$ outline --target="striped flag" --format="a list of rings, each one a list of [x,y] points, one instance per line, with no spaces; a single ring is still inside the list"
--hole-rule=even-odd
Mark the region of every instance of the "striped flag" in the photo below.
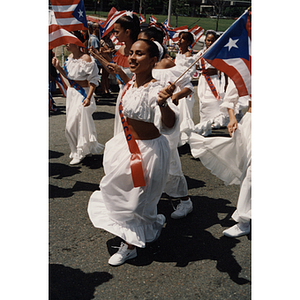
[[[149,18],[149,23],[157,23],[157,19],[153,16],[151,15]]]
[[[84,44],[75,36],[66,30],[60,27],[60,26],[56,24],[52,24],[50,25],[49,26],[49,50],[54,48],[68,43],[77,45],[85,48]]]
[[[184,31],[188,31],[188,29],[187,25],[183,25],[185,26],[181,26],[176,28],[170,29],[172,28],[166,28],[166,30],[170,39],[174,42],[177,42],[179,39],[179,33]]]
[[[101,38],[102,38],[114,28],[114,23],[121,17],[128,14],[126,10],[121,11],[117,11],[116,8],[113,7],[110,11],[107,17],[107,19],[103,24],[99,25],[100,34]]]
[[[60,76],[63,76],[59,73],[57,77],[54,79],[60,90],[64,97],[66,97],[67,93],[67,89],[68,87],[63,78]]]
[[[238,20],[234,22],[216,42],[206,51],[202,57],[210,64],[230,77],[235,84],[240,97],[248,95],[251,95],[251,29],[250,12],[247,10]]]
[[[170,25],[168,19],[166,19],[163,24],[165,27],[169,29],[170,28],[172,27]]]
[[[139,14],[139,18],[140,24],[146,21],[143,15],[141,14]]]
[[[113,33],[110,37],[111,41],[113,42],[115,46],[121,46],[125,44],[124,42],[119,42],[115,35]]]
[[[194,40],[193,44],[191,46],[192,49],[194,46],[200,38],[204,33],[204,29],[203,28],[196,25],[194,27],[189,30],[189,32],[191,32],[194,36],[195,37]]]
[[[54,12],[57,24],[69,31],[84,30],[88,28],[84,5],[83,0],[51,0],[52,8]]]

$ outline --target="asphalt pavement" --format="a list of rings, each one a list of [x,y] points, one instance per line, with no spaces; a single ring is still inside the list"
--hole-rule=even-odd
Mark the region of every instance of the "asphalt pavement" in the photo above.
[[[251,298],[251,237],[229,238],[223,236],[222,231],[236,223],[230,218],[237,204],[239,186],[227,186],[202,165],[200,160],[192,158],[188,144],[179,148],[183,172],[187,180],[189,191],[194,207],[193,212],[183,219],[175,220],[169,218],[173,210],[171,200],[175,206],[178,202],[163,195],[158,205],[158,212],[166,215],[166,223],[158,240],[147,245],[146,249],[138,249],[138,257],[118,267],[112,267],[107,262],[111,254],[116,250],[112,246],[119,245],[120,240],[111,234],[93,227],[87,213],[87,204],[92,193],[99,188],[99,183],[104,174],[102,165],[103,153],[85,158],[81,164],[71,166],[69,155],[70,149],[64,134],[65,126],[65,99],[59,94],[54,95],[57,112],[49,112],[49,282],[50,300],[129,299],[231,299],[242,300]],[[110,98],[98,98],[97,108],[93,116],[98,136],[98,141],[104,145],[113,135],[114,114],[117,92]],[[195,124],[199,122],[197,92],[193,111]],[[214,136],[228,136],[226,128],[212,131]]]

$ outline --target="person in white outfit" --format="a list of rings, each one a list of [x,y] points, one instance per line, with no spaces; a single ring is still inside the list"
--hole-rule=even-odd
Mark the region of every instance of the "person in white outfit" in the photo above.
[[[230,80],[224,100],[223,104],[221,105],[221,109],[227,109],[230,120],[228,126],[227,124],[228,131],[231,137],[240,125],[244,126],[243,134],[243,138],[245,142],[243,146],[246,152],[244,166],[242,171],[239,196],[237,204],[237,208],[232,217],[237,223],[237,224],[223,231],[223,235],[230,237],[237,237],[251,233],[250,232],[251,210],[251,139],[251,100],[249,97],[249,106],[246,114],[239,124],[236,118],[239,108],[238,104],[239,100],[238,92],[232,80]]]
[[[238,104],[239,96],[236,88],[232,80],[230,80],[227,88],[225,97],[221,109],[228,111],[230,120],[227,126],[230,137],[215,137],[207,138],[195,133],[191,133],[190,142],[192,157],[199,158],[204,166],[210,170],[212,174],[223,180],[226,185],[231,184],[235,184],[240,185],[240,191],[236,209],[232,217],[237,222],[234,226],[223,231],[224,235],[230,237],[238,237],[250,233],[251,209],[251,100],[249,100],[249,106],[248,111],[243,117],[239,124],[237,121],[235,115],[238,111]]]
[[[193,120],[193,108],[195,100],[194,97],[194,91],[187,96],[183,98],[179,101],[180,119],[180,136],[178,146],[181,146],[187,143],[190,133],[195,130],[195,126]],[[194,37],[192,33],[183,31],[179,33],[179,39],[178,41],[179,51],[176,55],[175,62],[176,68],[182,70],[184,73],[188,67],[193,64],[194,60],[193,54],[191,52],[189,48],[194,42]],[[192,76],[196,70],[196,65],[195,67],[190,68],[186,76],[189,76],[190,81],[192,81]]]
[[[180,198],[180,202],[177,206],[175,210],[170,216],[174,219],[179,219],[187,216],[193,209],[193,205],[188,193],[188,186],[182,170],[181,163],[177,147],[180,139],[180,130],[183,120],[182,109],[179,109],[186,105],[186,103],[180,104],[184,99],[194,91],[193,86],[190,81],[190,77],[188,74],[180,79],[176,85],[176,88],[171,98],[170,108],[179,114],[179,121],[172,134],[165,135],[169,143],[170,151],[170,164],[168,172],[168,176],[164,191],[169,196],[175,198]],[[159,60],[152,71],[153,77],[164,85],[168,85],[170,81],[173,82],[186,70],[173,64],[169,64],[165,61]],[[162,59],[164,51],[160,43],[163,39],[160,31],[156,28],[151,27],[146,29],[139,34],[139,38],[144,38],[154,40],[160,50]],[[188,112],[188,109],[183,110]],[[164,59],[168,61],[170,59]]]
[[[66,49],[71,52],[71,53],[66,62],[64,69],[59,65],[59,60],[55,57],[53,58],[52,63],[57,70],[66,78],[70,79],[81,89],[77,90],[74,86],[69,86],[67,90],[66,103],[66,125],[65,134],[71,150],[70,157],[72,159],[70,165],[79,164],[87,155],[96,154],[102,151],[104,146],[97,142],[97,135],[92,115],[96,109],[96,104],[93,95],[96,87],[98,86],[100,77],[98,74],[98,68],[94,59],[81,51],[80,47],[74,44],[66,44]],[[84,41],[83,35],[79,32],[73,32],[82,41]]]
[[[137,256],[136,247],[144,248],[147,242],[152,242],[158,238],[165,222],[165,216],[157,213],[157,206],[166,183],[170,158],[170,148],[164,134],[171,133],[178,120],[178,116],[172,111],[169,105],[171,101],[170,97],[174,89],[172,86],[164,87],[152,77],[152,69],[156,62],[159,55],[158,47],[151,40],[139,40],[133,44],[129,53],[129,67],[135,75],[125,86],[120,100],[119,112],[121,121],[124,129],[106,143],[103,161],[105,175],[100,181],[100,191],[96,191],[91,195],[88,206],[88,214],[94,226],[105,230],[120,237],[123,241],[118,252],[111,256],[108,263],[115,266],[122,264],[127,260]],[[136,185],[136,179],[145,181]]]
[[[195,125],[195,132],[204,136],[209,136],[212,132],[212,128],[219,128],[228,125],[228,118],[226,114],[220,110],[220,106],[224,95],[224,91],[222,88],[221,81],[218,72],[218,70],[205,61],[202,57],[200,60],[200,65],[202,73],[199,78],[198,85],[199,110],[200,116],[200,122]],[[200,57],[205,51],[207,51],[216,40],[217,36],[216,32],[212,30],[208,30],[206,33],[205,44],[205,48],[197,53],[194,57],[196,59]]]

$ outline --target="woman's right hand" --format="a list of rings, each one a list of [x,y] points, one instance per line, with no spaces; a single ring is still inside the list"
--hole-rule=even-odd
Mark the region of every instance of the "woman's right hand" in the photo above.
[[[53,57],[52,61],[52,65],[56,68],[57,68],[61,65],[59,65],[59,60],[55,57]]]
[[[236,131],[236,130],[238,126],[238,124],[236,118],[235,118],[231,120],[230,121],[227,126],[228,131],[231,137],[232,137],[233,132]]]

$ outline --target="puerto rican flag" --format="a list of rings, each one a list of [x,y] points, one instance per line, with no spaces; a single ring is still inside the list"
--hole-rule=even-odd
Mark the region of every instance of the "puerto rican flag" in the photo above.
[[[86,30],[88,27],[83,0],[51,0],[52,9],[53,9],[57,24],[63,28],[69,31]]]
[[[200,38],[204,33],[204,29],[203,28],[198,26],[199,25],[195,25],[194,27],[189,30],[189,32],[190,32],[195,36],[193,44],[192,43],[191,48],[195,47],[194,46]]]
[[[157,20],[152,14],[149,18],[149,23],[157,23]]]
[[[140,24],[146,21],[143,15],[141,14],[139,14],[139,18]]]
[[[179,33],[184,31],[188,31],[188,29],[187,25],[185,25],[180,27],[174,28],[166,28],[167,34],[168,32],[169,39],[170,39],[174,42],[178,42],[179,38]]]
[[[59,73],[57,77],[54,79],[60,90],[64,97],[66,97],[67,93],[67,89],[68,87],[63,78],[62,79],[62,75]]]
[[[166,28],[170,29],[171,27],[169,23],[168,19],[166,19],[163,24]]]
[[[251,29],[250,12],[246,10],[243,15],[225,31],[225,32],[202,56],[206,61],[217,69],[225,73],[234,81],[240,97],[248,95],[251,95]]]
[[[110,37],[111,40],[115,46],[121,46],[125,44],[124,42],[119,42],[115,35],[113,33]]]
[[[49,50],[59,46],[62,45],[70,43],[71,44],[75,44],[81,47],[85,48],[84,44],[75,36],[60,26],[56,24],[53,24],[49,25]]]
[[[102,38],[112,30],[113,30],[115,22],[121,17],[128,14],[126,10],[121,11],[117,11],[116,8],[113,7],[110,11],[107,17],[107,19],[103,24],[99,25],[99,27],[101,38]]]

